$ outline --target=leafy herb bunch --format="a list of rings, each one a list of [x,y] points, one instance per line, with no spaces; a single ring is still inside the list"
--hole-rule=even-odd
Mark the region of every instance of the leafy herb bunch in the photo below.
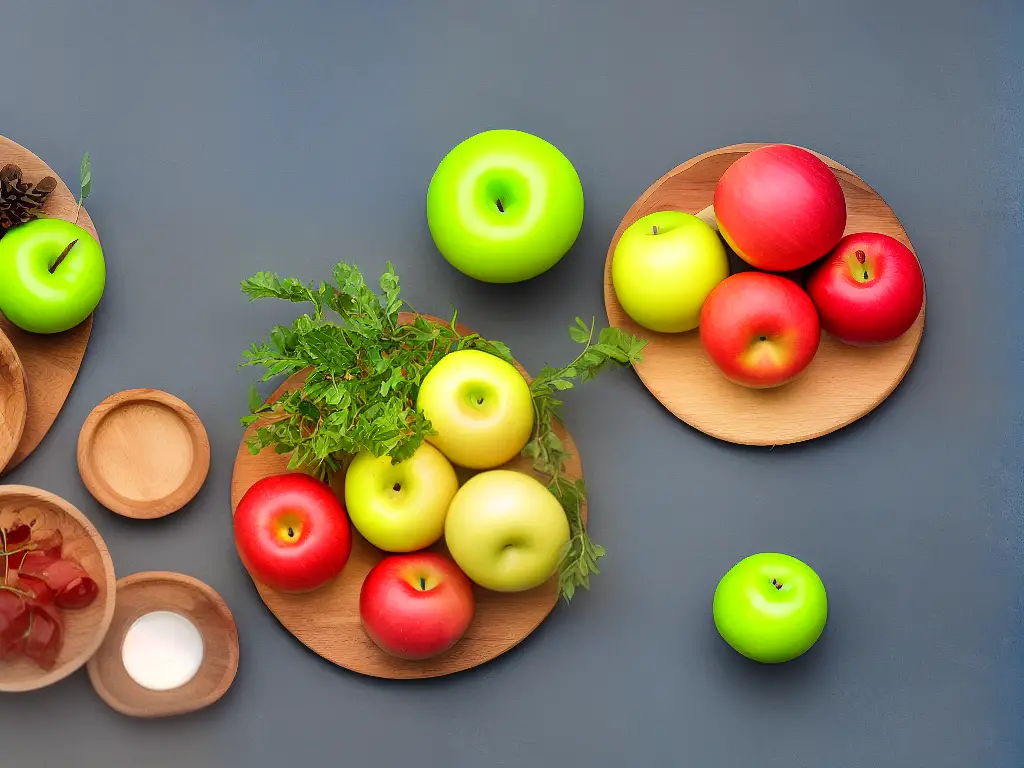
[[[270,446],[279,453],[291,453],[288,468],[305,470],[325,480],[362,450],[390,458],[394,464],[409,458],[434,430],[426,416],[414,406],[422,380],[444,355],[463,349],[477,349],[514,363],[512,354],[504,343],[457,331],[457,310],[447,325],[430,320],[411,309],[413,322],[400,322],[399,313],[408,306],[400,297],[400,281],[390,262],[380,278],[380,294],[369,288],[357,266],[339,262],[333,269],[333,282],[307,283],[262,271],[241,282],[241,289],[250,299],[273,298],[312,305],[312,310],[299,316],[290,326],[275,325],[267,341],[247,349],[241,366],[264,367],[262,381],[307,370],[303,385],[266,404],[253,384],[249,393],[250,414],[242,418],[243,427],[259,422],[246,443],[253,455]],[[530,382],[535,414],[533,435],[522,451],[548,480],[547,488],[560,500],[570,525],[570,542],[562,558],[559,574],[561,594],[569,601],[578,587],[587,588],[604,549],[591,540],[581,517],[587,494],[583,479],[573,481],[563,474],[568,453],[552,426],[560,417],[559,393],[596,376],[602,369],[636,364],[646,342],[613,328],[603,328],[595,338],[595,328],[578,318],[569,335],[584,348],[572,362],[560,368],[546,367]]]

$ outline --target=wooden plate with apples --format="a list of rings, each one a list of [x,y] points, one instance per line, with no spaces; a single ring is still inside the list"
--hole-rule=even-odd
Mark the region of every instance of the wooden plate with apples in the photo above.
[[[348,525],[328,533],[351,552],[339,574],[322,586],[301,592],[309,585],[292,583],[287,592],[253,580],[262,600],[287,630],[320,656],[337,665],[365,675],[396,679],[437,677],[472,668],[505,653],[530,635],[550,613],[560,597],[557,572],[538,587],[518,592],[497,592],[470,583],[461,572],[444,574],[443,562],[451,563],[444,537],[424,550],[429,556],[444,555],[444,561],[423,560],[405,575],[375,570],[376,584],[385,590],[388,579],[413,577],[424,590],[432,588],[431,582],[440,579],[458,582],[448,597],[450,611],[459,612],[460,590],[471,590],[474,604],[471,621],[459,640],[442,654],[418,659],[402,658],[382,650],[364,631],[359,599],[368,575],[387,555]],[[289,456],[267,449],[251,455],[244,438],[235,459],[231,493],[233,515],[241,500],[257,482],[287,473]],[[383,492],[398,491],[404,482],[409,490],[417,479],[425,486],[449,481],[433,477],[429,462],[423,461],[420,475],[380,475]],[[561,423],[553,427],[572,457],[564,466],[565,477],[573,481],[584,477],[577,447]],[[329,482],[334,495],[324,494],[318,506],[329,507],[345,499],[345,475],[336,472]],[[268,401],[274,401],[300,386],[306,374],[300,371],[277,388]],[[534,476],[529,458],[518,456],[499,468]],[[452,482],[463,488],[468,480],[479,473],[456,466]],[[323,564],[332,557],[327,549],[312,561]],[[302,521],[295,520],[296,528],[281,529],[282,536],[295,534]],[[258,420],[246,429],[246,439],[262,424]],[[411,316],[402,312],[400,322],[409,322]],[[525,370],[517,363],[518,372],[528,380]],[[386,610],[376,618],[387,622]],[[466,335],[470,331],[459,325],[459,332]],[[586,522],[586,506],[581,511]]]
[[[700,155],[680,165],[653,184],[627,212],[610,243],[605,266],[605,305],[610,325],[650,340],[636,369],[646,388],[675,416],[704,433],[732,443],[769,446],[806,441],[838,430],[873,410],[892,393],[911,367],[923,334],[925,316],[924,283],[912,244],[899,220],[880,195],[851,170],[818,153],[787,146],[797,158],[781,155],[790,165],[811,170],[779,181],[772,163],[744,161],[722,186],[718,182],[736,162],[768,144],[732,145]],[[689,273],[681,283],[692,287],[690,320],[679,313],[679,296],[651,293],[651,284],[671,284],[669,279],[653,279],[643,266],[657,237],[691,227],[690,240],[678,247],[707,259],[698,273]],[[654,217],[633,228],[616,279],[612,265],[624,232],[642,218],[661,212],[693,214],[720,234],[711,241],[707,226]],[[776,209],[773,217],[747,223],[777,202],[780,187],[792,195],[785,205],[814,212],[805,221]],[[865,310],[852,312],[850,303],[838,307],[833,298],[837,284]],[[846,235],[880,233],[866,245]],[[793,309],[764,311],[760,304],[773,302]],[[782,298],[763,299],[762,283]],[[789,256],[803,260],[803,266],[790,269]],[[881,340],[895,326],[898,336]],[[643,306],[657,310],[642,318]],[[641,325],[623,307],[628,303]],[[813,346],[820,323],[820,342]],[[826,191],[817,197],[816,183]],[[886,319],[890,328],[876,327]]]
[[[28,388],[28,409],[25,427],[20,441],[11,459],[0,471],[5,473],[25,460],[41,442],[59,414],[77,376],[90,338],[93,317],[91,313],[70,329],[54,333],[40,333],[23,330],[0,313],[0,329],[10,338],[23,364]],[[35,185],[48,178],[52,180],[53,189],[48,195],[41,210],[43,218],[75,222],[99,243],[98,232],[87,211],[79,206],[77,197],[63,180],[49,168],[47,164],[28,149],[5,137],[0,136],[0,170],[11,163],[21,169],[23,184]],[[0,279],[8,280],[8,266],[0,261]],[[7,237],[23,225],[17,225],[8,231]],[[82,279],[91,279],[89,275],[82,273]]]

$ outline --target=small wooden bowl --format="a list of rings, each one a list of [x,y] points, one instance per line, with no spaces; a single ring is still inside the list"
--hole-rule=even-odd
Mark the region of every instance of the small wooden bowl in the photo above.
[[[24,656],[0,662],[0,692],[21,692],[39,689],[60,681],[82,667],[101,645],[113,618],[115,606],[116,579],[110,554],[101,536],[89,520],[71,504],[51,493],[34,487],[3,484],[0,488],[0,526],[9,527],[16,521],[27,523],[37,531],[60,529],[64,539],[63,556],[78,563],[99,586],[99,593],[95,601],[86,609],[61,611],[64,627],[63,646],[53,670],[42,671]]]
[[[8,337],[0,330],[0,470],[10,461],[23,435],[27,417],[27,382],[24,369],[18,354]]]
[[[168,572],[144,572],[128,576],[117,582],[117,604],[111,628],[99,650],[87,664],[89,678],[98,695],[113,709],[128,716],[150,718],[179,715],[199,710],[218,701],[230,687],[236,675],[239,661],[239,647],[236,623],[229,609],[217,592],[203,582],[186,575]],[[122,660],[122,647],[129,628],[142,616],[155,611],[169,611],[184,616],[203,634],[204,658],[198,672],[189,682],[173,690],[155,691],[141,686],[130,677]]]
[[[77,457],[80,474],[85,485],[96,500],[115,513],[135,519],[156,519],[176,511],[192,500],[206,479],[210,463],[210,446],[206,431],[197,415],[185,402],[163,391],[151,389],[133,389],[114,394],[102,401],[87,417],[79,435]]]

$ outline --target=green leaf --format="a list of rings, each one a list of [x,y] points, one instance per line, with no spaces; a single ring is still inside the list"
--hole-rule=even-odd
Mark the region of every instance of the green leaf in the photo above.
[[[91,192],[91,187],[92,179],[90,154],[87,150],[83,155],[80,168],[80,195],[78,203],[80,207]]]
[[[263,399],[255,384],[250,383],[248,394],[248,406],[250,411],[253,412],[257,411],[263,404]]]

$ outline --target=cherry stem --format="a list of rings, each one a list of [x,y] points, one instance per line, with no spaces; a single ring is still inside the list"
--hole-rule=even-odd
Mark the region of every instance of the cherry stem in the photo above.
[[[6,584],[0,584],[0,591],[7,591],[26,599],[32,599],[36,597],[35,593],[31,593]]]
[[[78,241],[78,238],[69,243],[53,264],[49,269],[49,273],[53,274],[57,268],[64,260]]]

